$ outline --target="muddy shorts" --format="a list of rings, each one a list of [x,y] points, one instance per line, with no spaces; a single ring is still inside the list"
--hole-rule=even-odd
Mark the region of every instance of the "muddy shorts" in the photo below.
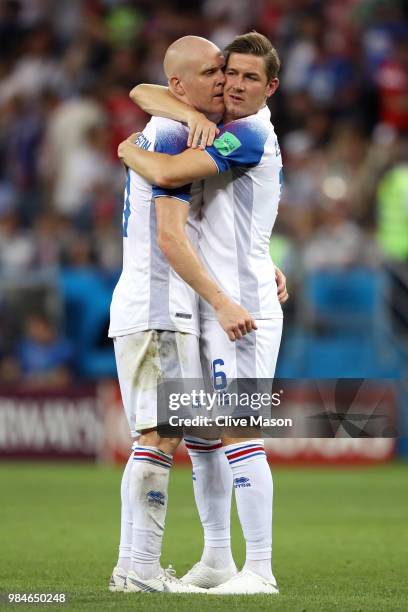
[[[114,348],[119,382],[124,408],[132,435],[137,436],[140,431],[157,427],[157,392],[158,384],[164,379],[201,379],[201,369],[199,349],[199,338],[193,334],[178,332],[149,330],[114,338]]]

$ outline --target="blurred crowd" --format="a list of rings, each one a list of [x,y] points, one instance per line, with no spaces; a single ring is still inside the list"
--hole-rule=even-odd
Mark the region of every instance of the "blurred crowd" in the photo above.
[[[407,7],[400,0],[113,0],[2,0],[0,4],[0,381],[12,381],[25,374],[41,382],[52,361],[50,382],[57,385],[75,373],[75,346],[63,336],[71,313],[64,311],[53,292],[65,270],[96,274],[111,290],[120,271],[122,253],[121,230],[124,172],[116,157],[117,144],[131,133],[142,129],[148,117],[128,99],[129,89],[141,82],[165,83],[162,62],[164,51],[173,40],[187,34],[204,35],[222,48],[236,35],[254,29],[268,35],[282,56],[281,86],[269,103],[284,158],[285,183],[277,225],[270,247],[274,259],[284,267],[294,287],[305,271],[380,265],[384,259],[404,265],[408,259],[408,46]]]

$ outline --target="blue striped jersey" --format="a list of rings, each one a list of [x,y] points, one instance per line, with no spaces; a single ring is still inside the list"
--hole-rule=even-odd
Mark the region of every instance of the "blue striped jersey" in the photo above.
[[[168,263],[158,246],[156,236],[157,227],[155,205],[155,197],[165,195],[185,202],[188,207],[194,199],[189,185],[173,190],[168,190],[153,186],[135,172],[128,169],[125,189],[123,217],[123,267],[121,275],[113,293],[110,312],[109,337],[116,337],[150,329],[187,332],[199,335],[198,296],[177,274]],[[188,130],[182,124],[168,119],[153,117],[138,138],[137,144],[147,150],[176,155],[186,149]],[[187,233],[192,244],[197,249],[198,233],[193,216],[189,215]]]
[[[208,271],[229,297],[242,305],[257,319],[282,318],[282,310],[278,300],[274,266],[269,253],[269,242],[277,214],[282,180],[282,160],[277,138],[271,122],[269,109],[265,106],[257,114],[220,126],[221,130],[213,145],[205,150],[217,166],[218,174],[205,180],[204,184],[199,243],[199,254]],[[216,319],[213,308],[206,301],[200,300],[200,316],[209,319]]]

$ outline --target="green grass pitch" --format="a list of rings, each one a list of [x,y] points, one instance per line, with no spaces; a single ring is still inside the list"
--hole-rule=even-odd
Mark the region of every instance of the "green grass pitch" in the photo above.
[[[408,500],[407,487],[408,465],[399,464],[365,469],[273,469],[275,492],[273,549],[274,569],[281,591],[280,596],[215,597],[198,595],[112,594],[107,591],[108,579],[116,558],[118,538],[120,469],[86,465],[14,464],[2,463],[0,467],[0,592],[66,592],[70,601],[64,605],[8,605],[2,599],[1,609],[72,610],[104,611],[108,610],[177,611],[270,610],[294,612],[399,611],[408,611]],[[171,474],[170,498],[162,560],[164,566],[172,562],[179,576],[198,560],[202,545],[202,534],[193,499],[190,470],[176,467]],[[233,549],[237,564],[243,564],[244,546],[234,509],[233,520]]]

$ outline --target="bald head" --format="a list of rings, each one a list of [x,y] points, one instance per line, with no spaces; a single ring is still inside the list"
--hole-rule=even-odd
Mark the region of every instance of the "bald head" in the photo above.
[[[185,36],[172,43],[166,52],[163,65],[168,81],[170,91],[179,100],[212,118],[218,122],[224,112],[223,89],[225,80],[223,69],[225,61],[223,55],[217,46],[204,38],[196,36]]]
[[[202,62],[203,57],[213,54],[221,54],[220,50],[216,45],[204,38],[196,36],[185,36],[177,40],[168,47],[164,59],[163,65],[165,73],[168,79],[175,76],[182,79],[190,71],[196,66],[197,62]]]

